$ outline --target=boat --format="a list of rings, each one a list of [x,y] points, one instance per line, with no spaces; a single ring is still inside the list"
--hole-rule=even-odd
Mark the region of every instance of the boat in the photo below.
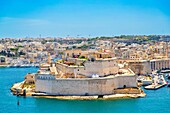
[[[169,84],[168,82],[167,87],[170,87],[170,83]]]
[[[150,85],[152,84],[152,80],[148,80],[144,79],[143,81],[142,79],[142,84],[143,86]]]
[[[153,84],[149,85],[145,87],[144,88],[148,90],[156,90],[160,88],[165,86],[166,84],[167,86],[167,83],[164,78],[163,75],[157,75],[159,76],[155,76],[153,79]]]
[[[170,78],[170,72],[167,77],[169,80]]]

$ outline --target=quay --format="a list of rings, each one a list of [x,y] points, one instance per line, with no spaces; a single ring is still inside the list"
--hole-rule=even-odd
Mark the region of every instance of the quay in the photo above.
[[[161,70],[161,73],[166,73],[170,72],[170,70]]]
[[[155,77],[153,81],[154,81],[154,83],[150,85],[144,87],[145,89],[150,90],[156,90],[167,85],[167,84],[163,76],[164,75],[158,75],[161,77],[155,76]]]
[[[156,90],[167,85],[168,84],[160,84],[156,85],[152,85],[146,86],[144,88],[148,90]]]

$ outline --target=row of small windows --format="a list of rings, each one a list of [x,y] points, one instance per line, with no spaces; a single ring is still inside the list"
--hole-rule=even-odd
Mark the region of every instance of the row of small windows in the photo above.
[[[38,76],[38,79],[46,80],[50,80],[54,79],[54,77],[46,76]]]

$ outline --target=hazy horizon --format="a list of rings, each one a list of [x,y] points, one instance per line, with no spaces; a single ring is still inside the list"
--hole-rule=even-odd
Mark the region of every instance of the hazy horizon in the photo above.
[[[170,34],[170,10],[169,6],[170,2],[169,0],[140,0],[136,1],[132,0],[96,0],[57,0],[57,2],[54,0],[43,1],[36,0],[38,1],[28,0],[30,1],[17,0],[13,1],[7,0],[1,0],[0,3],[0,38],[6,38],[35,37],[44,37],[68,37],[66,36],[75,37],[88,37],[122,35],[166,35]]]

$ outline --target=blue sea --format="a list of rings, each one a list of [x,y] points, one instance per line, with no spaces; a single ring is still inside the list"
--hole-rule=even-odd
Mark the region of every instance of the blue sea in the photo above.
[[[27,98],[14,96],[10,91],[10,87],[11,87],[13,83],[22,81],[23,80],[25,75],[29,72],[35,72],[39,69],[37,68],[0,68],[0,113],[170,113],[170,88],[164,87],[155,91],[145,90],[145,93],[148,95],[144,98],[132,99],[127,99],[105,100],[94,100],[90,101],[78,100],[67,100],[47,99],[43,98],[25,97]],[[20,105],[16,105],[18,100],[20,101]]]

